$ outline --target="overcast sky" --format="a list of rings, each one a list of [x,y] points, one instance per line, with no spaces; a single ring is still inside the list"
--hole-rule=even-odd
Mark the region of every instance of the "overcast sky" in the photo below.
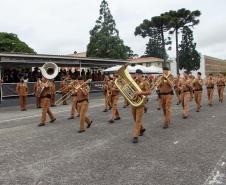
[[[89,31],[92,29],[99,14],[99,6],[102,0],[0,0],[0,32],[10,32],[15,33],[32,48],[39,53],[48,54],[70,54],[74,51],[81,52],[85,51],[89,40]],[[134,52],[140,55],[144,54],[145,48],[146,40],[138,36],[134,36],[135,27],[139,25],[144,19],[149,19],[152,17],[169,10],[176,10],[180,8],[186,8],[192,10],[199,10],[203,13],[200,18],[200,24],[194,28],[194,36],[197,43],[198,50],[203,54],[224,59],[226,59],[226,0],[139,0],[108,0],[109,5],[112,14],[116,22],[116,26],[120,33],[120,37],[124,40],[125,44],[131,47]],[[172,58],[175,56],[174,48],[169,54]]]

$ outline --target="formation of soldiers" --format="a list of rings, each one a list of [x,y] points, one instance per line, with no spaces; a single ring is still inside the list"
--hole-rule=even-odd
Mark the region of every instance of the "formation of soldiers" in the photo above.
[[[209,107],[213,105],[213,96],[215,88],[217,89],[218,96],[221,103],[224,101],[224,92],[225,84],[226,80],[223,74],[219,74],[219,75],[215,77],[210,73],[206,79],[202,79],[202,75],[199,71],[196,76],[191,75],[187,70],[181,77],[179,73],[175,78],[167,67],[163,67],[163,74],[151,80],[144,76],[141,70],[137,70],[135,74],[131,74],[131,75],[142,91],[142,92],[135,94],[139,96],[143,95],[147,97],[145,102],[148,102],[148,97],[155,90],[158,96],[157,97],[158,104],[157,111],[162,109],[163,113],[163,129],[167,129],[170,125],[172,108],[173,96],[175,93],[177,101],[177,105],[182,104],[182,118],[187,119],[189,115],[189,110],[190,102],[194,99],[196,106],[196,111],[199,112],[201,108],[202,97],[204,86],[207,90],[208,102]],[[114,123],[114,120],[120,120],[118,109],[118,101],[119,91],[116,87],[114,83],[115,78],[117,78],[117,75],[114,75],[111,79],[108,75],[104,80],[104,85],[103,87],[104,91],[105,109],[102,111],[105,112],[112,110],[112,117],[109,123]],[[143,136],[145,129],[142,122],[143,114],[148,110],[145,104],[139,107],[132,107],[132,114],[134,121],[133,138],[132,142],[137,144],[139,136]],[[124,98],[124,109],[129,105],[128,101]]]
[[[148,98],[155,90],[158,95],[157,97],[159,107],[157,107],[158,110],[162,109],[163,113],[163,129],[167,129],[169,127],[171,120],[171,116],[173,97],[174,93],[176,95],[177,105],[181,104],[183,109],[182,114],[182,119],[187,119],[189,116],[189,106],[193,98],[196,104],[196,111],[199,112],[201,108],[202,95],[204,86],[207,88],[208,103],[209,107],[213,105],[213,94],[216,87],[220,103],[224,102],[224,91],[226,79],[222,73],[215,77],[210,73],[206,79],[202,79],[202,74],[199,72],[194,76],[185,71],[183,76],[178,75],[174,77],[168,68],[164,66],[163,70],[163,74],[151,80],[144,75],[142,71],[138,69],[135,74],[131,74],[131,75],[140,88],[141,92],[136,92],[134,96],[146,96],[145,104],[138,107],[132,107],[131,113],[134,121],[133,136],[132,142],[136,144],[139,140],[139,137],[144,135],[145,130],[143,123],[143,116],[147,111],[147,106]],[[89,128],[93,122],[86,114],[87,114],[89,103],[89,92],[90,90],[87,82],[82,77],[78,79],[71,79],[64,77],[61,82],[61,90],[62,97],[59,102],[67,106],[69,98],[72,101],[70,115],[67,119],[74,119],[75,116],[80,118],[80,126],[79,133],[85,132],[85,127]],[[55,106],[56,102],[55,103],[56,88],[53,80],[48,80],[43,77],[41,79],[37,79],[37,81],[34,85],[34,92],[36,99],[36,104],[37,108],[42,108],[41,123],[37,126],[45,126],[46,122],[46,115],[49,114],[50,122],[54,122],[56,119],[50,109],[50,106]],[[106,76],[103,83],[104,105],[105,107],[103,112],[111,111],[111,117],[108,122],[111,124],[121,119],[118,107],[120,92],[114,82],[118,76],[115,74],[112,76]],[[21,112],[22,111],[26,110],[26,99],[28,92],[27,84],[21,79],[20,83],[18,83],[16,89],[19,96]],[[129,103],[125,97],[123,108],[129,107]]]

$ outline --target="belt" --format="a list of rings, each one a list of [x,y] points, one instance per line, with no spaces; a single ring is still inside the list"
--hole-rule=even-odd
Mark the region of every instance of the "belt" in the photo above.
[[[171,92],[163,93],[158,93],[161,95],[174,95],[174,92],[172,90]]]
[[[207,89],[214,89],[214,87],[207,87]]]
[[[193,91],[202,91],[204,89],[196,89]]]
[[[182,93],[186,92],[190,92],[190,90],[184,90],[186,91],[182,91]]]
[[[49,98],[50,100],[51,96],[52,95],[48,95],[40,97],[41,99],[44,98]]]
[[[226,85],[216,85],[219,87],[224,87]]]
[[[88,99],[85,99],[77,101],[79,103],[86,101],[89,102]]]

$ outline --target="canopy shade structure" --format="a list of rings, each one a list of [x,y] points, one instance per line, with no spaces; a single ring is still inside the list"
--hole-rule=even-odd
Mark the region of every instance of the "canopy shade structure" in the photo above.
[[[148,74],[157,74],[162,73],[162,69],[157,67],[151,66],[153,67],[146,67],[141,65],[137,65],[135,66],[128,66],[127,68],[130,74],[131,73],[136,73],[137,68],[138,69],[142,70],[143,73]],[[121,67],[120,65],[116,65],[116,66],[111,67],[104,70],[102,71],[105,73],[114,73]]]
[[[147,68],[152,72],[150,73],[157,74],[162,74],[163,72],[162,68],[154,66],[151,66]]]

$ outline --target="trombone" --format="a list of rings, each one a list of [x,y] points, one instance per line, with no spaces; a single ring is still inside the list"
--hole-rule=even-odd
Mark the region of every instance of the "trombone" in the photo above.
[[[77,86],[73,85],[72,85],[74,81],[71,82],[70,85],[71,83],[71,88],[67,94],[66,94],[56,101],[56,105],[58,105],[62,104],[64,100],[68,100],[70,97],[71,99],[71,97],[73,93],[73,91],[77,91],[79,89],[84,85],[92,81],[93,80],[89,79],[88,80],[82,83],[83,84],[78,84]]]
[[[163,80],[168,80],[169,82],[174,83],[174,79],[169,79],[170,76],[171,78],[171,72],[169,72],[169,73],[166,77],[164,74],[158,77],[157,78],[155,82],[151,87],[151,91],[152,90],[157,86],[159,85],[163,78],[165,79]]]

